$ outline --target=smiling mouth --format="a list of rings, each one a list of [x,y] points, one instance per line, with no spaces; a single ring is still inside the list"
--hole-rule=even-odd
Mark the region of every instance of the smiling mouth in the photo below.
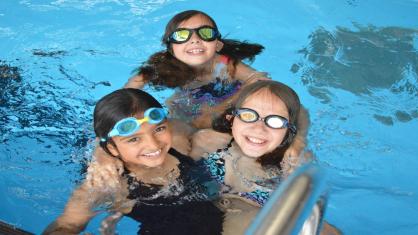
[[[267,142],[266,140],[254,137],[250,137],[248,136],[247,135],[246,140],[249,142],[253,144],[259,145],[263,144]]]
[[[203,53],[205,51],[202,49],[193,49],[185,51],[189,54],[193,54],[194,55]]]
[[[158,151],[157,149],[157,151],[144,154],[142,156],[150,158],[156,157],[160,156],[160,155],[162,151],[160,148]]]

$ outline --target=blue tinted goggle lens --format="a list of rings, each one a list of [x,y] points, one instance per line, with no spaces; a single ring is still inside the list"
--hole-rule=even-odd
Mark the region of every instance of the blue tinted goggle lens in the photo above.
[[[165,119],[167,115],[168,114],[166,110],[161,108],[150,108],[144,113],[144,117],[148,117],[148,119],[147,121],[151,124],[155,124],[159,123]]]
[[[289,127],[289,123],[287,119],[281,116],[277,115],[269,115],[263,118],[260,118],[259,114],[254,110],[246,108],[240,108],[242,109],[237,109],[234,114],[239,117],[240,120],[247,123],[252,123],[261,120],[269,127],[275,129],[280,129]]]
[[[130,133],[138,128],[139,125],[138,124],[136,119],[134,118],[130,119],[123,119],[122,122],[118,122],[118,124],[114,126],[118,129],[119,135],[123,135],[129,133]]]
[[[168,113],[165,109],[161,108],[148,108],[144,113],[144,118],[140,119],[137,119],[134,117],[125,118],[117,122],[114,127],[109,133],[108,136],[109,138],[115,136],[128,136],[134,134],[140,127],[142,123],[147,122],[151,124],[157,124],[161,122],[166,118]]]

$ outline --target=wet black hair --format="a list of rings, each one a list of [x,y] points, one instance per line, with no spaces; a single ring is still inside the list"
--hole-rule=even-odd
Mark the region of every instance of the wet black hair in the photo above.
[[[197,72],[190,66],[179,60],[173,56],[170,42],[169,44],[169,37],[178,27],[182,22],[191,18],[196,15],[201,15],[209,20],[214,28],[215,28],[219,31],[218,27],[212,17],[201,11],[195,10],[188,10],[179,13],[172,18],[167,24],[164,35],[162,37],[162,44],[166,46],[166,50],[160,51],[154,54],[136,70],[138,74],[142,74],[145,82],[148,82],[152,85],[157,88],[167,87],[172,88],[181,87],[194,80],[197,76]],[[222,48],[218,53],[229,57],[235,67],[239,61],[246,60],[253,62],[256,56],[262,52],[264,48],[262,45],[245,41],[241,41],[232,39],[218,38],[224,44]]]
[[[142,113],[149,108],[153,107],[162,108],[162,105],[152,96],[146,92],[138,89],[127,88],[125,89],[121,89],[114,91],[100,99],[95,106],[93,119],[95,136],[106,141],[100,141],[100,145],[107,153],[111,154],[107,147],[108,142],[109,143],[113,144],[113,141],[107,137],[108,134],[117,122],[127,117],[132,117]]]
[[[271,80],[263,80],[252,83],[246,86],[241,89],[238,98],[234,100],[228,108],[218,117],[213,121],[212,126],[213,129],[220,132],[232,134],[232,125],[234,118],[233,112],[237,109],[242,107],[242,105],[246,100],[250,96],[261,90],[266,89],[274,95],[281,99],[286,105],[289,115],[289,121],[290,125],[293,125],[294,129],[288,128],[287,132],[283,141],[277,148],[270,153],[264,155],[257,159],[262,165],[276,165],[280,167],[280,162],[282,161],[285,152],[292,142],[295,135],[296,135],[297,129],[298,118],[301,106],[299,98],[295,91],[286,85],[280,82]],[[226,118],[231,117],[233,118]]]

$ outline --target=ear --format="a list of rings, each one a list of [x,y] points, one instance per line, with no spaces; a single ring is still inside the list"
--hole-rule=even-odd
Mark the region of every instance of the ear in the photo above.
[[[112,144],[108,143],[107,142],[107,146],[106,146],[110,153],[114,156],[118,156],[120,155],[118,150],[116,146]]]
[[[217,41],[216,46],[216,50],[217,52],[221,51],[222,47],[223,49],[224,43],[222,41],[218,40]]]
[[[234,115],[227,114],[229,115],[225,115],[225,119],[229,121],[231,121],[231,120],[233,116]]]

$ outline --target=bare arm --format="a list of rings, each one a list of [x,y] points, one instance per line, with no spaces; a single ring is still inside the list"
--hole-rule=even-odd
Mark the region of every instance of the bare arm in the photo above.
[[[78,234],[83,231],[90,220],[95,214],[92,209],[95,200],[93,199],[92,195],[89,194],[87,185],[83,184],[82,186],[76,189],[68,202],[62,215],[60,216],[45,229],[42,234],[46,235],[53,234]]]
[[[170,128],[172,132],[172,147],[181,153],[187,155],[190,153],[191,149],[191,143],[190,139],[192,135],[196,130],[189,124],[178,119],[169,119]]]
[[[141,75],[136,75],[130,78],[126,84],[125,83],[124,88],[134,88],[138,89],[143,87],[145,84],[142,73]]]
[[[260,72],[255,70],[249,66],[241,62],[240,62],[236,65],[235,70],[234,79],[239,80],[245,85],[245,84],[249,84],[259,80],[262,80],[269,79],[267,73],[263,72]]]
[[[308,111],[302,106],[299,112],[297,126],[297,133],[292,143],[286,151],[285,153],[285,157],[294,157],[299,156],[307,144],[306,138],[308,130],[310,124]]]
[[[101,147],[97,146],[94,153],[94,159],[88,167],[86,179],[81,186],[74,191],[65,208],[63,213],[44,230],[43,234],[78,234],[83,231],[90,220],[98,213],[93,210],[98,206],[110,202],[113,210],[125,213],[131,210],[133,203],[127,200],[127,186],[125,181],[120,178],[123,171],[123,165],[119,160],[108,155]]]
[[[232,136],[228,134],[215,131],[212,129],[202,129],[193,134],[191,141],[192,143],[192,148],[189,156],[196,160],[197,160],[203,157],[208,153],[214,152],[218,149],[225,147],[231,140]]]

